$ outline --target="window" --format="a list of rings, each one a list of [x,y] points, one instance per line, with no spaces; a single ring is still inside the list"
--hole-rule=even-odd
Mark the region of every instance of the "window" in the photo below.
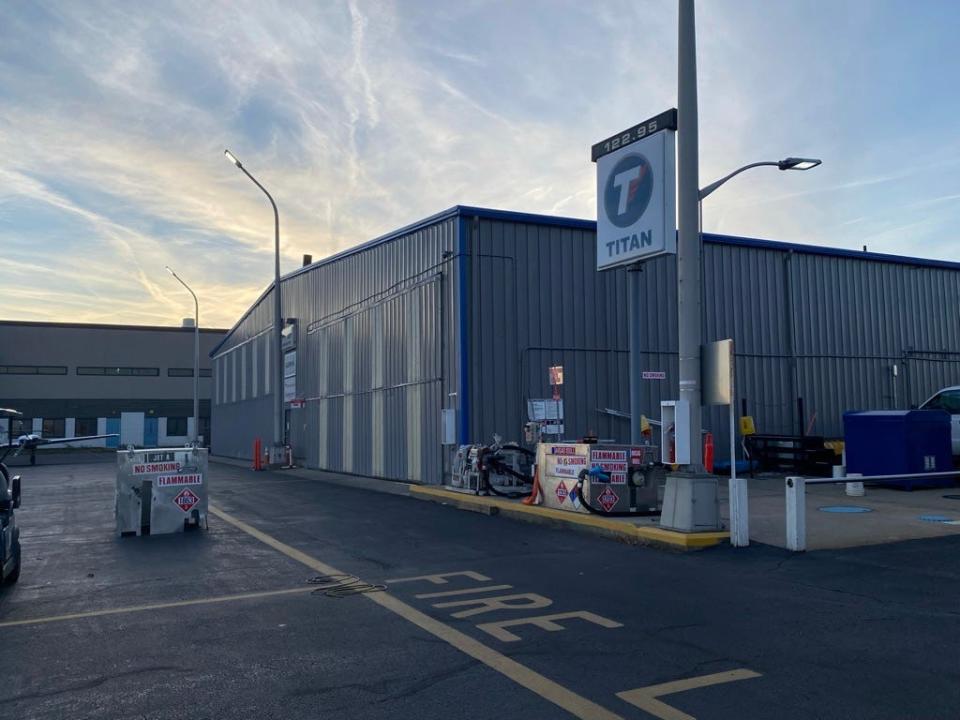
[[[0,374],[38,375],[67,375],[67,366],[44,366],[22,365],[0,365]]]
[[[96,435],[98,426],[97,418],[77,418],[75,426],[75,436],[85,436]]]
[[[167,417],[167,436],[187,436],[188,432],[187,417]]]
[[[44,418],[42,422],[42,436],[45,438],[61,438],[65,436],[65,418]]]
[[[10,422],[10,436],[14,439],[22,435],[32,434],[33,420],[29,418],[12,418]]]
[[[942,392],[930,399],[927,403],[922,406],[922,409],[936,410],[934,409],[944,410],[952,414],[960,414],[960,391],[956,390],[952,390]]]
[[[145,376],[154,377],[159,376],[159,368],[137,367],[118,367],[78,366],[76,370],[77,375],[129,376]]]
[[[193,368],[168,368],[168,377],[193,377]],[[201,378],[213,376],[210,368],[200,368],[199,375]]]

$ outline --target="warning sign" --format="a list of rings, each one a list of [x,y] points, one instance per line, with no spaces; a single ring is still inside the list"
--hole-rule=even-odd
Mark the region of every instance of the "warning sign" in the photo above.
[[[578,455],[566,455],[553,457],[549,456],[546,458],[548,475],[578,478],[579,474],[587,465],[587,460],[586,456]]]
[[[591,452],[591,460],[594,464],[603,461],[621,462],[625,463],[627,459],[627,450],[617,450],[593,449]]]
[[[555,445],[550,447],[550,453],[554,455],[576,455],[577,451],[576,447],[572,445]]]
[[[556,494],[558,501],[562,504],[568,496],[568,491],[565,483],[561,480],[556,489]]]
[[[159,463],[138,463],[133,465],[132,471],[134,475],[167,472],[178,472],[181,468],[180,462],[161,462]]]
[[[157,477],[154,481],[155,486],[202,485],[202,474],[196,473],[188,474],[166,475]]]
[[[192,491],[188,488],[186,488],[174,497],[174,502],[183,512],[189,512],[201,499]]]
[[[608,484],[597,499],[604,511],[609,513],[618,502],[619,498]]]

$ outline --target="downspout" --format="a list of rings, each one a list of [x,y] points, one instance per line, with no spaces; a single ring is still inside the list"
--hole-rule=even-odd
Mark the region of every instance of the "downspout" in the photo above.
[[[458,381],[459,428],[458,437],[460,445],[470,444],[470,394],[469,371],[470,356],[469,299],[468,235],[467,220],[461,215],[457,216],[458,298],[458,328],[459,332],[458,345],[459,376]]]

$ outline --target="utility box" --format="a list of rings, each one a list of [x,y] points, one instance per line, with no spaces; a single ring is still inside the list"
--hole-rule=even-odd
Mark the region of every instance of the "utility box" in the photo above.
[[[661,443],[663,463],[669,465],[689,465],[691,452],[689,443],[690,437],[690,416],[689,403],[684,400],[667,400],[661,402]]]
[[[664,495],[660,524],[661,528],[683,532],[703,532],[720,530],[718,483],[714,476],[691,477],[674,475],[667,478]]]
[[[185,447],[181,448],[131,449],[117,452],[117,470],[115,508],[117,534],[124,536],[181,532],[190,527],[206,527],[208,500],[207,486],[208,470],[208,452],[206,448]]]
[[[850,412],[844,414],[844,437],[847,472],[862,474],[866,482],[874,475],[912,474],[919,476],[884,483],[910,489],[919,485],[930,486],[953,485],[953,478],[922,478],[923,473],[953,471],[951,436],[951,415],[944,410],[912,410],[908,411],[884,411]]]
[[[544,443],[537,446],[537,470],[544,507],[582,513],[610,514],[617,513],[656,514],[659,510],[659,489],[665,478],[665,471],[657,462],[657,448],[650,445],[615,445],[584,443]],[[575,489],[582,476],[584,480],[580,498]]]

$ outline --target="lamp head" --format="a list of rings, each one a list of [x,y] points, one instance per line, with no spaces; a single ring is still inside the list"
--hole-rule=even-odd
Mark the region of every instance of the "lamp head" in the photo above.
[[[241,169],[242,165],[241,162],[226,148],[224,152],[226,158],[237,167]]]
[[[778,162],[778,168],[781,170],[809,170],[821,164],[822,160],[818,159],[802,158],[788,157]]]

